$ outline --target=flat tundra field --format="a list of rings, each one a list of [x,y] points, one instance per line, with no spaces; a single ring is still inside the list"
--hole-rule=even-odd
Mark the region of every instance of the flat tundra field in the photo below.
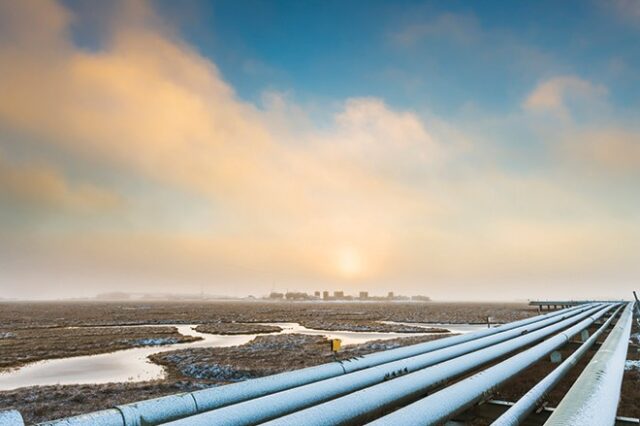
[[[347,303],[205,302],[76,302],[72,303],[0,303],[0,381],[20,368],[39,361],[108,353],[135,348],[151,347],[148,361],[164,368],[163,377],[142,381],[131,380],[112,383],[8,387],[0,389],[0,409],[15,408],[31,423],[102,409],[129,402],[262,376],[322,363],[452,335],[445,326],[439,327],[437,323],[484,324],[489,316],[494,323],[508,322],[536,315],[538,310],[523,303]],[[495,399],[516,400],[556,366],[545,358],[496,391]],[[329,343],[322,334],[282,333],[282,325],[258,323],[296,323],[307,329],[341,332],[372,333],[372,339],[344,346],[337,355],[331,352]],[[629,367],[625,372],[619,415],[640,417],[640,369]],[[176,325],[193,324],[195,331],[224,338],[245,339],[237,344],[197,346],[202,337],[182,334]],[[549,406],[556,405],[592,355],[592,350],[554,390],[549,397]],[[640,339],[638,327],[634,324],[634,339]],[[428,328],[410,323],[436,323]],[[638,352],[628,355],[629,360],[638,360]],[[381,333],[395,333],[380,340]]]

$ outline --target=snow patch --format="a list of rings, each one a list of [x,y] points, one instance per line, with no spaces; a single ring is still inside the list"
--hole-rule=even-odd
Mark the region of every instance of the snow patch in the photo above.
[[[625,363],[625,370],[640,370],[640,360],[627,360]]]
[[[179,342],[178,338],[170,337],[168,338],[143,338],[132,340],[126,340],[126,342],[130,342],[137,346],[154,346],[174,344]]]

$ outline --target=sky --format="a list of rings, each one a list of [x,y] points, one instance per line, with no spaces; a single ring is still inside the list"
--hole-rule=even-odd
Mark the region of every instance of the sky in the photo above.
[[[438,300],[515,300],[542,298],[629,298],[640,281],[640,2],[636,0],[432,2],[396,1],[173,1],[0,0],[0,297],[34,299],[82,297],[113,291],[263,296],[271,291],[336,291],[427,295]]]

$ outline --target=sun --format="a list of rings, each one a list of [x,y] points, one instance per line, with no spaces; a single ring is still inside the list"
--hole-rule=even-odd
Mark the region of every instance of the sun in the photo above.
[[[363,273],[364,267],[362,255],[354,248],[350,246],[345,246],[340,248],[336,252],[336,265],[339,273],[345,278],[355,278]]]

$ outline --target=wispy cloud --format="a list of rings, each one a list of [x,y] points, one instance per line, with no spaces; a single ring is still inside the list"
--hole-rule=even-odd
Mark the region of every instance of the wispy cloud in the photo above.
[[[523,107],[537,127],[541,128],[551,150],[566,167],[577,167],[580,173],[602,174],[604,179],[610,179],[614,176],[623,177],[640,172],[640,131],[636,123],[616,117],[615,111],[609,101],[607,88],[576,76],[557,76],[541,82],[523,101]]]
[[[562,118],[567,118],[570,113],[569,109],[571,104],[574,106],[584,106],[585,103],[592,104],[598,104],[602,102],[602,98],[607,95],[607,90],[604,86],[594,84],[588,81],[575,76],[559,76],[543,81],[528,95],[523,104],[524,108],[530,111],[554,114]]]
[[[389,35],[390,40],[395,44],[406,46],[412,46],[419,42],[427,41],[431,38],[442,39],[446,39],[458,43],[466,44],[480,41],[478,40],[482,35],[482,31],[476,18],[472,15],[466,15],[450,13],[443,13],[434,17],[430,17],[420,22],[411,23]]]
[[[9,205],[22,204],[38,209],[50,209],[67,213],[93,213],[121,208],[125,205],[123,198],[118,194],[112,191],[89,183],[77,182],[71,182],[57,170],[45,164],[10,164],[0,154],[0,199],[4,205],[1,209],[6,209]]]
[[[599,0],[599,2],[606,11],[615,13],[621,21],[635,25],[640,26],[640,3],[635,0]]]

